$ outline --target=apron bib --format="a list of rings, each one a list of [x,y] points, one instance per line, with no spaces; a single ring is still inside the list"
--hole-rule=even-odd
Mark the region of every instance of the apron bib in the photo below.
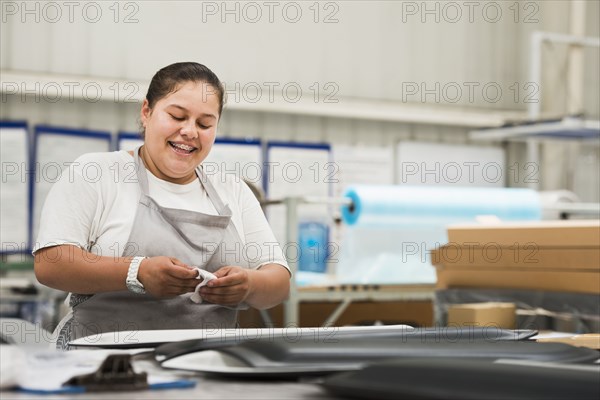
[[[174,257],[188,265],[197,267],[213,272],[226,265],[236,265],[245,268],[250,267],[239,250],[242,242],[231,220],[231,210],[222,200],[201,168],[195,169],[200,182],[219,215],[212,215],[191,211],[161,207],[149,195],[146,169],[138,154],[139,147],[133,152],[141,193],[131,233],[123,251],[122,257],[141,256],[163,256]],[[87,295],[71,294],[70,303],[73,311],[62,320],[58,328],[57,348],[66,348],[69,341],[82,337],[107,332],[166,329],[221,329],[237,327],[237,309],[208,303],[195,304],[190,299],[192,292],[169,299],[158,299],[148,294],[135,294],[128,291],[121,291]]]

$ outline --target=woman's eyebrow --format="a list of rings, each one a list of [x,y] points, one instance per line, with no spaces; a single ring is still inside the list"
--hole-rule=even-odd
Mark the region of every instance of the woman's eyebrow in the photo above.
[[[174,107],[182,110],[186,112],[188,112],[190,111],[186,108],[180,105],[176,104],[171,104],[166,107]],[[216,119],[216,117],[214,114],[208,113],[202,113],[201,116],[203,117],[207,117]]]

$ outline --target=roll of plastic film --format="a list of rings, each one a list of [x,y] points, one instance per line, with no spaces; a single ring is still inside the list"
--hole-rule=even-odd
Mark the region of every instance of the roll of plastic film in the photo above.
[[[413,186],[392,186],[359,185],[348,188],[345,195],[352,200],[352,205],[342,207],[342,220],[348,225],[345,229],[336,274],[339,281],[343,283],[396,284],[431,284],[436,282],[436,275],[430,259],[430,251],[448,242],[446,228],[449,224],[474,221],[481,216],[493,216],[501,220],[539,220],[541,216],[541,202],[536,191],[526,189]]]
[[[399,226],[434,225],[473,220],[477,217],[493,215],[502,220],[539,220],[541,216],[541,204],[538,194],[534,190],[517,188],[482,188],[460,187],[372,185],[355,185],[347,189],[344,195],[352,200],[352,204],[342,206],[342,219],[347,225],[370,226]]]

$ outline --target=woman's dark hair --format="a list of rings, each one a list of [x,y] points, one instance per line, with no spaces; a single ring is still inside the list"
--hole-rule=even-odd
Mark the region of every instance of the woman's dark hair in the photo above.
[[[146,98],[148,101],[151,110],[157,102],[164,97],[177,90],[179,86],[188,82],[202,82],[211,86],[215,91],[218,97],[219,103],[219,115],[220,117],[225,102],[224,95],[224,87],[217,75],[204,65],[194,62],[182,62],[169,65],[159,70],[153,77],[149,86]]]

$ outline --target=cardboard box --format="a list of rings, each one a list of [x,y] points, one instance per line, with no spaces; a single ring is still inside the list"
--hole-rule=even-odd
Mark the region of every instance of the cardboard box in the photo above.
[[[449,305],[448,309],[447,326],[465,326],[488,327],[495,327],[507,329],[515,329],[516,321],[516,307],[514,303],[501,303],[490,302],[486,303],[462,304]]]
[[[497,244],[503,246],[523,246],[531,244],[541,247],[552,247],[556,248],[569,247],[585,247],[600,248],[600,220],[580,220],[578,221],[546,221],[517,223],[479,224],[461,224],[448,227],[448,239],[450,243],[462,244],[467,243],[475,243],[482,247],[488,244]]]
[[[537,342],[549,342],[564,343],[579,347],[585,347],[597,350],[600,350],[600,334],[593,333],[591,334],[586,334],[564,337],[550,337],[537,339]]]
[[[467,225],[453,226],[448,229],[449,243],[433,251],[431,255],[432,264],[437,268],[437,288],[462,287],[527,289],[600,294],[600,221],[593,221],[551,221],[531,223],[512,223],[488,225]]]
[[[441,289],[461,287],[480,288],[534,289],[534,290],[600,294],[600,272],[560,271],[547,270],[541,269],[533,270],[510,268],[480,268],[476,267],[466,268],[438,267],[436,288]]]
[[[600,270],[600,247],[596,248],[587,247],[577,248],[555,248],[531,246],[519,247],[504,247],[493,245],[479,247],[467,245],[461,246],[454,244],[449,244],[432,251],[432,264],[437,265],[457,267],[497,268],[540,269],[562,271],[566,270],[594,272]]]

